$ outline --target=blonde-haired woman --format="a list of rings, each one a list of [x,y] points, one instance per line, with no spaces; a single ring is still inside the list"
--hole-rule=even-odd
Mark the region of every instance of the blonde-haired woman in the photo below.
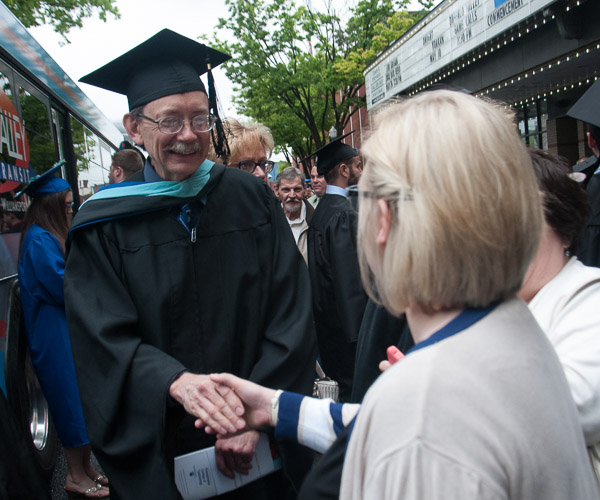
[[[405,312],[416,344],[405,358],[381,376],[366,396],[352,434],[342,474],[341,498],[476,498],[580,499],[597,497],[576,412],[562,369],[551,346],[524,303],[516,297],[528,266],[536,251],[542,224],[540,197],[528,155],[505,112],[481,100],[461,93],[440,91],[418,96],[380,114],[376,131],[363,147],[366,164],[360,184],[361,210],[359,216],[363,269],[366,284],[375,278],[382,302],[391,313]]]
[[[438,91],[418,95],[378,114],[375,131],[361,149],[366,163],[359,185],[359,244],[362,274],[367,291],[377,282],[377,297],[392,314],[405,313],[416,345],[403,358],[378,378],[367,394],[354,422],[344,460],[340,495],[341,499],[430,499],[434,498],[563,500],[598,498],[574,403],[555,352],[523,301],[516,297],[527,268],[536,251],[542,224],[541,199],[528,155],[505,111],[480,99],[461,93]],[[298,415],[297,437],[307,442],[307,427],[314,426],[304,415],[318,415],[312,404],[273,393],[264,394],[227,377],[216,376],[235,389],[248,404],[247,420],[259,414],[277,421],[276,435],[292,427],[290,413]],[[329,410],[336,428],[335,415],[349,413],[346,407]],[[276,416],[266,410],[276,407]],[[317,474],[307,480],[318,481]]]
[[[218,163],[222,163],[229,167],[238,168],[251,174],[268,183],[267,175],[273,170],[274,162],[269,160],[274,148],[274,142],[270,129],[259,123],[242,123],[233,118],[229,118],[224,121],[224,127],[227,132],[227,140],[229,148],[229,155],[225,157],[216,157],[212,143],[209,153],[209,159]]]

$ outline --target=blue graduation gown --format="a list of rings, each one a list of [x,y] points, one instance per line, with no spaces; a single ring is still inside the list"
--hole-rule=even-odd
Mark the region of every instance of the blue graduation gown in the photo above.
[[[48,404],[58,434],[64,447],[68,448],[85,445],[89,443],[86,431],[78,388],[65,313],[63,284],[64,278],[64,260],[60,243],[51,233],[36,225],[32,225],[26,234],[18,267],[22,305],[32,362]]]

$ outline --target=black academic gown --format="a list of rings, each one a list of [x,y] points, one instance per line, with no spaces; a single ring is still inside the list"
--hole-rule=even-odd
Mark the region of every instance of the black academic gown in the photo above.
[[[319,351],[325,374],[340,383],[340,401],[349,401],[351,391],[358,334],[366,302],[366,295],[362,286],[356,248],[357,222],[357,214],[345,197],[335,194],[325,194],[315,209],[308,231],[308,263],[313,299],[313,308]]]
[[[183,369],[196,373],[229,372],[263,385],[308,393],[312,383],[315,348],[307,270],[280,207],[267,185],[249,174],[215,164],[205,187],[193,199],[170,196],[134,196],[86,202],[75,217],[66,261],[65,300],[80,391],[90,440],[98,458],[111,481],[111,498],[149,498],[172,499],[180,498],[173,479],[173,456],[213,445],[213,439],[193,427],[193,419],[168,396],[169,385]],[[176,220],[183,204],[191,202],[199,218],[196,241],[192,243],[190,233]],[[261,480],[244,488],[236,498],[276,498],[260,485],[270,481]],[[301,466],[295,465],[291,470],[299,474]],[[141,172],[130,180],[144,178]]]

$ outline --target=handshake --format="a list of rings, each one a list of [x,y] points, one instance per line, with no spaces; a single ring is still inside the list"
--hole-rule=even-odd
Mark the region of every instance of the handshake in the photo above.
[[[228,477],[233,477],[234,472],[248,473],[258,443],[259,433],[253,430],[268,426],[274,426],[273,405],[277,403],[279,391],[263,387],[230,374],[203,375],[188,373],[184,373],[170,385],[169,393],[172,398],[183,406],[187,413],[196,417],[195,426],[199,429],[204,428],[206,433],[218,435],[215,447],[216,459],[219,470]]]
[[[258,443],[259,435],[255,429],[276,426],[280,391],[267,388],[226,373],[207,375],[184,373],[170,385],[170,395],[183,406],[188,413],[196,417],[195,426],[199,429],[204,428],[208,434],[216,434],[215,455],[218,469],[228,477],[233,477],[235,472],[248,473]],[[379,364],[380,371],[384,371],[404,356],[394,345],[387,348],[387,359]]]
[[[267,426],[276,426],[278,401],[280,391],[267,388],[229,374],[196,375],[184,372],[171,386],[170,393],[173,398],[183,405],[186,411],[197,418],[195,424],[197,428],[204,428],[208,434],[217,434],[218,439],[223,439],[249,429],[256,429]],[[382,372],[405,356],[394,346],[389,346],[387,350],[387,360],[382,361],[378,366]]]
[[[219,438],[227,437],[248,429],[254,429],[274,425],[272,411],[273,398],[278,395],[278,391],[261,386],[229,374],[200,375],[188,373],[184,373],[170,385],[170,396],[181,404],[188,413],[196,417],[195,426],[200,429],[204,427],[206,432],[210,434],[217,434]]]

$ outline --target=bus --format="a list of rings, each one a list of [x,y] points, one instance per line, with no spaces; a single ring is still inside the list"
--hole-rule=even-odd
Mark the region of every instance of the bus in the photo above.
[[[4,4],[0,3],[0,387],[17,422],[31,437],[31,448],[44,472],[49,475],[53,470],[56,440],[47,406],[31,365],[21,312],[17,276],[17,266],[21,224],[29,202],[13,197],[32,177],[46,171],[61,158],[67,160],[61,174],[72,186],[75,208],[106,181],[112,156],[123,139],[123,134],[101,112],[36,41]]]

